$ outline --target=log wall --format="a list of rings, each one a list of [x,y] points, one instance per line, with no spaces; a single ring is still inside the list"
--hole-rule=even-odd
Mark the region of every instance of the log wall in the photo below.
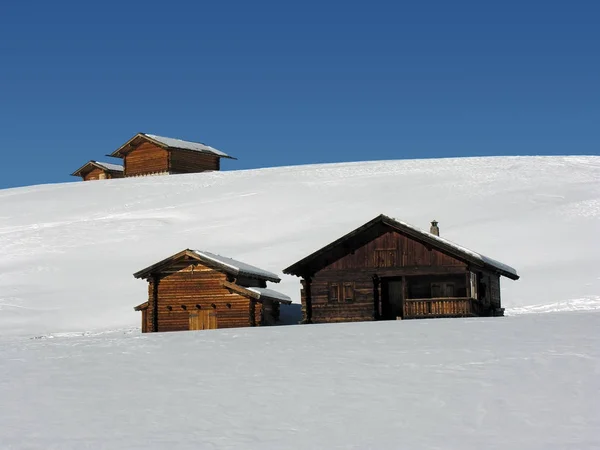
[[[154,313],[154,282],[149,282],[148,291],[148,297],[149,303],[146,328],[153,331],[180,331],[189,329],[189,313],[194,311],[208,309],[214,310],[217,315],[217,328],[247,327],[251,325],[250,309],[251,301],[247,298],[236,293],[232,293],[221,285],[227,280],[227,275],[199,264],[191,264],[185,268],[160,278],[156,292],[158,298],[157,305],[158,314],[157,319],[158,330],[153,329]],[[261,303],[255,301],[254,313],[254,320],[256,325],[261,325]]]
[[[462,288],[463,290],[467,272],[467,265],[463,262],[446,255],[436,250],[430,249],[406,236],[390,231],[359,248],[353,253],[341,258],[318,272],[311,278],[312,319],[314,323],[332,322],[365,321],[377,319],[375,304],[376,294],[380,299],[381,293],[380,287],[375,292],[374,275],[380,278],[426,275],[433,275],[463,280]],[[303,314],[306,319],[306,284],[304,281],[301,296]]]
[[[174,174],[179,173],[193,173],[207,171],[220,170],[220,158],[214,155],[194,151],[178,150],[174,149],[170,151],[170,167],[169,171]]]
[[[169,171],[169,152],[166,150],[150,142],[144,142],[136,148],[128,152],[124,158],[124,172],[126,177],[161,173],[165,173]]]

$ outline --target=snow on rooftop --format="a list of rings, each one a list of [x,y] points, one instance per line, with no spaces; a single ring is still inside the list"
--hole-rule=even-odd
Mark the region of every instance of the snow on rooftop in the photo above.
[[[282,301],[287,302],[291,302],[291,297],[277,291],[268,288],[248,287],[246,289],[255,293],[259,294],[261,298],[264,297]]]
[[[279,276],[273,273],[231,258],[226,257],[205,251],[192,250],[201,257],[218,263],[229,268],[235,272],[244,275],[268,279],[272,281],[279,282],[280,280]]]
[[[115,171],[123,171],[124,169],[122,165],[96,161],[93,162],[101,166],[108,170]]]
[[[227,154],[210,146],[200,143],[182,140],[174,138],[165,137],[144,133],[144,135],[151,139],[162,143],[170,147],[196,151],[212,153],[219,156],[224,157],[230,157]]]

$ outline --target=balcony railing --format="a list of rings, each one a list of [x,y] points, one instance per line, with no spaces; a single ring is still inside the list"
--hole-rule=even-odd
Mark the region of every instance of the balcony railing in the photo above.
[[[407,299],[404,303],[404,318],[437,317],[455,317],[476,316],[480,315],[479,306],[479,302],[471,298],[447,297],[442,298],[420,299]]]

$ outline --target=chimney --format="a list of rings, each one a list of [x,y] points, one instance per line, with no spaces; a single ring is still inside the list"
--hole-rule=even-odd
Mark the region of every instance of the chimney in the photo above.
[[[435,220],[434,219],[431,223],[430,232],[432,234],[439,236],[439,231],[438,222]]]

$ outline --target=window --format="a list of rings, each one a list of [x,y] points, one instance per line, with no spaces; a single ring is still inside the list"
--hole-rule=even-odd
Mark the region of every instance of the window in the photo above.
[[[354,301],[354,287],[353,283],[344,283],[344,301],[346,302],[350,302]]]
[[[335,283],[329,285],[329,301],[334,302],[338,302],[339,300],[339,284]]]
[[[455,295],[454,283],[448,282],[443,282],[439,283],[431,283],[431,298],[435,298],[454,297]]]

